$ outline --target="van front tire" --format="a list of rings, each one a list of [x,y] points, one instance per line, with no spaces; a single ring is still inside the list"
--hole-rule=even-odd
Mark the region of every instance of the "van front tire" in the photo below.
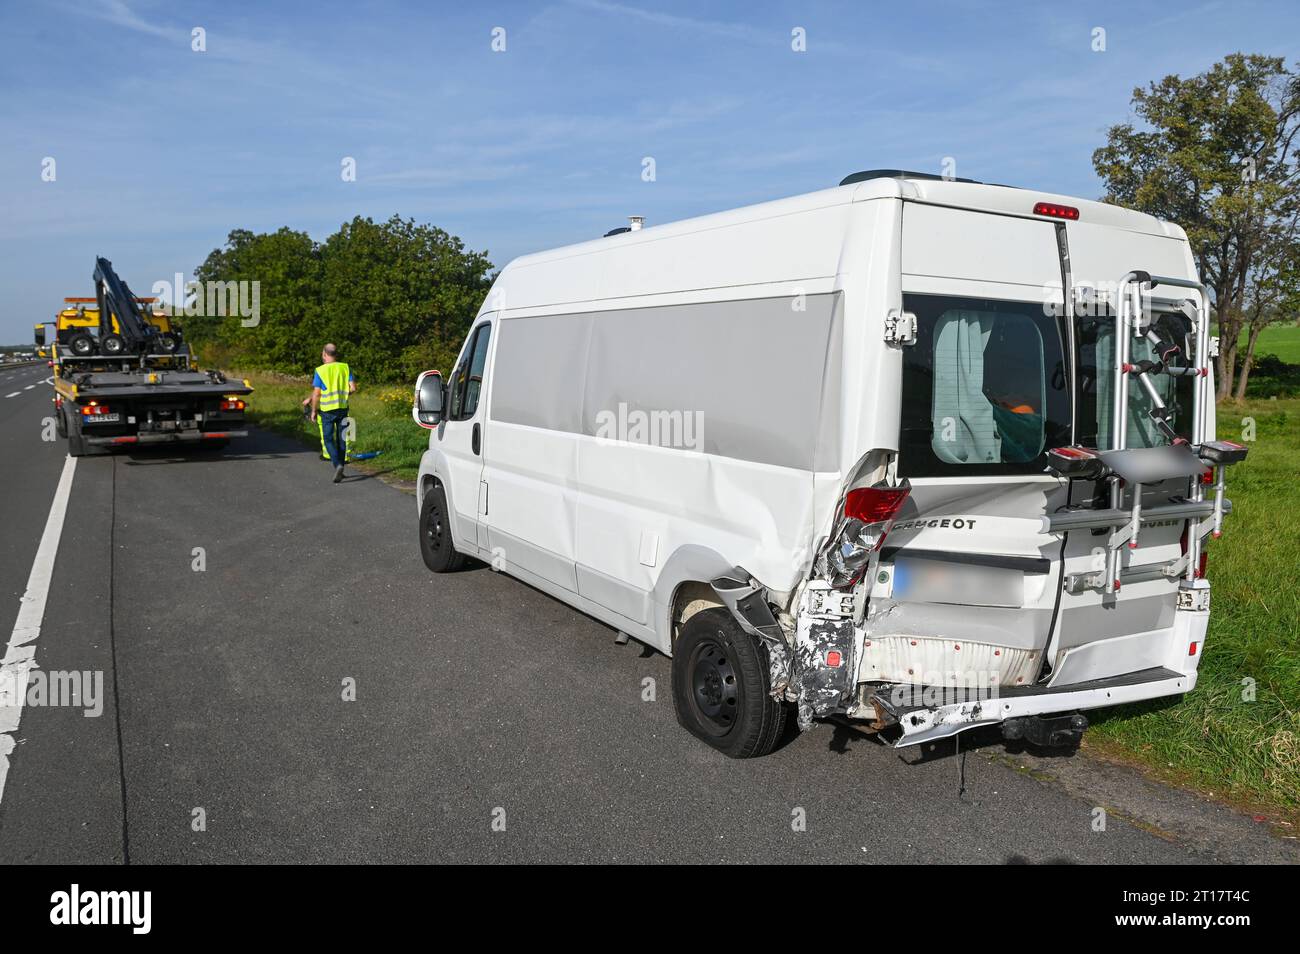
[[[450,517],[444,492],[440,485],[434,485],[425,494],[421,507],[419,526],[421,555],[427,567],[435,573],[453,572],[464,566],[465,557],[456,550],[451,536]]]
[[[672,694],[678,722],[695,736],[731,758],[758,758],[772,751],[783,733],[787,712],[785,704],[771,697],[768,654],[765,647],[744,631],[725,608],[712,608],[695,613],[685,624],[675,644],[672,665]]]

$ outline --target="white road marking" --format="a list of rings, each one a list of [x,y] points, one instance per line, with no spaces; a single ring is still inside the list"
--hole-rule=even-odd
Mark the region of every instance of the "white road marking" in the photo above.
[[[12,632],[0,664],[0,802],[2,802],[10,761],[27,691],[28,674],[35,665],[35,644],[39,635],[76,466],[77,459],[69,456],[65,461]]]
[[[4,396],[7,398],[11,398],[19,395],[21,392],[16,391]]]
[[[30,384],[32,385],[28,385],[23,389],[26,390],[30,390],[34,388],[36,384]]]

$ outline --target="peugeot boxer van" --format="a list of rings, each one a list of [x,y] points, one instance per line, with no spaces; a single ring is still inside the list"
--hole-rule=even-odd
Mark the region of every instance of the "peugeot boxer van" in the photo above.
[[[1210,601],[1205,555],[1231,507],[1224,493],[1224,468],[1246,456],[1242,446],[1216,440],[1208,298],[1180,227],[1113,205],[894,169],[851,174],[838,187],[665,225],[618,229],[600,239],[514,259],[498,276],[448,377],[428,371],[417,382],[412,416],[431,433],[418,475],[419,545],[430,570],[450,571],[472,557],[510,574],[672,657],[673,700],[681,725],[730,757],[762,756],[776,744],[790,716],[803,728],[831,716],[856,721],[903,747],[985,725],[1044,746],[1077,743],[1091,709],[1191,692],[1204,648]]]

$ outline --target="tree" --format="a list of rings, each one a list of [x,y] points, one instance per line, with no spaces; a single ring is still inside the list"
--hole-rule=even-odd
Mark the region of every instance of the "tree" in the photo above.
[[[1253,367],[1259,335],[1268,325],[1292,318],[1300,312],[1300,243],[1296,242],[1296,230],[1294,220],[1289,229],[1282,229],[1257,258],[1248,275],[1242,318],[1247,337],[1246,351],[1242,357],[1233,397],[1238,404],[1245,400],[1249,376]]]
[[[306,356],[302,352],[302,341],[319,333],[319,291],[321,268],[319,246],[305,233],[282,228],[273,233],[256,234],[242,229],[230,232],[225,248],[214,250],[194,272],[200,283],[238,281],[258,282],[260,287],[258,324],[246,326],[237,314],[224,317],[209,315],[189,319],[185,325],[186,334],[198,348],[217,344],[226,360],[236,359],[248,366],[300,373]]]
[[[1127,123],[1110,127],[1107,144],[1093,153],[1093,165],[1107,187],[1104,198],[1180,224],[1186,230],[1202,279],[1211,290],[1221,343],[1216,368],[1219,397],[1243,395],[1253,353],[1253,338],[1238,380],[1238,343],[1243,328],[1253,327],[1286,299],[1287,261],[1294,258],[1300,191],[1296,149],[1300,122],[1300,74],[1288,70],[1282,58],[1237,53],[1188,80],[1172,75],[1134,91],[1132,102],[1143,128]]]
[[[408,381],[425,368],[450,369],[464,336],[491,284],[487,254],[466,250],[462,241],[440,229],[395,216],[382,224],[357,216],[320,244],[305,233],[283,228],[271,234],[232,230],[224,247],[213,251],[195,272],[199,282],[260,281],[260,323],[247,328],[238,317],[190,319],[185,332],[197,346],[219,354],[223,363],[301,374],[313,367],[325,341],[334,341],[365,380],[384,382]]]

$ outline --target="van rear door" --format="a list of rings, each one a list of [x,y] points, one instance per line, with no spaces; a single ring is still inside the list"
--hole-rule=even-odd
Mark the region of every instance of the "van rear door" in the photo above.
[[[1088,583],[1107,563],[1107,541],[1114,528],[1074,529],[1065,534],[1063,589],[1059,625],[1051,651],[1052,685],[1066,685],[1156,668],[1169,658],[1179,587],[1178,576],[1165,570],[1183,556],[1189,523],[1180,517],[1143,522],[1135,545],[1121,545],[1117,593]],[[1134,270],[1182,279],[1194,277],[1187,243],[1180,238],[1108,227],[1081,220],[1062,225],[1067,237],[1072,282],[1081,305],[1075,314],[1075,445],[1102,449],[1115,447],[1114,410],[1115,311],[1122,277]],[[1196,378],[1155,374],[1147,376],[1163,403],[1176,409],[1168,422],[1181,437],[1191,440]],[[1129,387],[1126,447],[1147,448],[1169,444],[1150,414],[1154,403],[1145,389],[1134,384]],[[1180,500],[1188,493],[1189,479],[1182,475],[1142,485],[1142,510]],[[1105,506],[1106,487],[1100,483],[1074,481],[1068,504]],[[1134,361],[1157,357],[1149,340],[1137,336],[1129,340],[1130,358]],[[1197,297],[1187,289],[1157,286],[1150,295],[1174,300]],[[1192,343],[1181,341],[1186,356]]]
[[[903,309],[916,316],[916,342],[903,348],[903,392],[897,471],[912,482],[910,502],[890,532],[872,593],[869,630],[860,679],[977,687],[1029,685],[1046,677],[1062,685],[1149,668],[1167,651],[1177,594],[1177,580],[1135,577],[1113,594],[1090,588],[1066,593],[1066,577],[1095,563],[1098,539],[1091,530],[1048,533],[1044,517],[1087,501],[1094,487],[1055,476],[1047,467],[1047,450],[1098,438],[1095,375],[1098,345],[1095,329],[1065,320],[1066,272],[1090,266],[1114,281],[1133,268],[1167,269],[1166,274],[1185,274],[1187,265],[1170,261],[1165,249],[1144,267],[1141,247],[1119,248],[1127,263],[1110,276],[1103,233],[1089,230],[1077,260],[1066,223],[904,202],[901,259]],[[1137,549],[1124,553],[1126,566],[1152,565],[1178,557],[1182,520],[1142,531]],[[1187,488],[1186,479],[1147,488],[1153,504]]]
[[[1062,275],[1054,222],[904,202],[901,255],[902,307],[916,317],[916,342],[902,349],[903,387],[897,472],[911,481],[911,496],[888,537],[873,590],[861,679],[974,688],[1026,685],[1036,681],[1055,622],[1061,574],[1061,540],[1042,530],[1042,516],[1063,498],[1063,481],[1045,472],[1044,451],[1069,441],[1072,411],[1067,333],[1060,314]]]

